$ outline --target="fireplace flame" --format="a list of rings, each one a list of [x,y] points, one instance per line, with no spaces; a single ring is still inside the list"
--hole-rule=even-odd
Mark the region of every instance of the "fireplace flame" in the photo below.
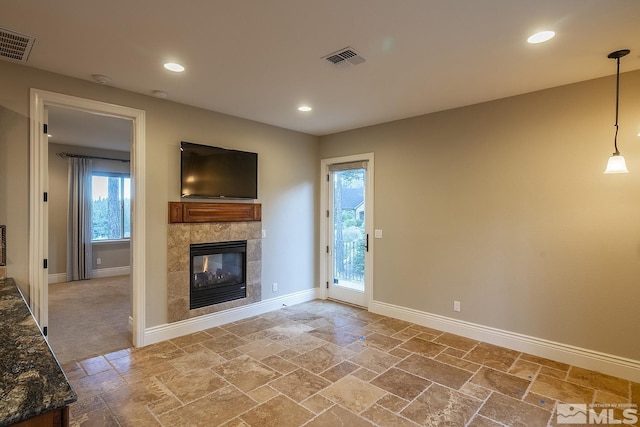
[[[204,256],[203,265],[203,272],[209,271],[208,270],[208,264],[209,256]]]

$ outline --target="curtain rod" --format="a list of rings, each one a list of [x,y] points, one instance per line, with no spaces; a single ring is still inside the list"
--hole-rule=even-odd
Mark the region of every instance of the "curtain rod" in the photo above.
[[[122,159],[103,157],[97,156],[83,155],[61,152],[63,153],[57,153],[57,157],[58,156],[65,159],[70,157],[77,158],[94,159],[107,160],[125,162],[129,163],[131,161],[127,159]]]

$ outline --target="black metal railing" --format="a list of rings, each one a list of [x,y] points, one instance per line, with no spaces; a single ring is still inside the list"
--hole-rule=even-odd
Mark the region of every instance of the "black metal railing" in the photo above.
[[[354,282],[364,282],[364,272],[365,244],[364,239],[358,239],[358,240],[346,242],[341,240],[336,240],[334,248],[334,278],[340,280],[346,280]]]

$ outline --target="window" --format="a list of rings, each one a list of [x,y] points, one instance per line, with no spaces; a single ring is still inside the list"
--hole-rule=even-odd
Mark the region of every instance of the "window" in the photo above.
[[[92,194],[91,205],[92,227],[92,241],[116,240],[129,239],[131,235],[130,226],[131,199],[130,194],[130,177],[127,175],[112,173],[94,173],[92,176]]]

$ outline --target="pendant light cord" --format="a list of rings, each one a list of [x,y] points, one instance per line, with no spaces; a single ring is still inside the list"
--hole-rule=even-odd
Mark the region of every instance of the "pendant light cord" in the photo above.
[[[614,138],[614,145],[615,151],[614,155],[620,155],[619,151],[617,147],[618,125],[619,100],[619,88],[620,66],[620,57],[616,58],[617,62],[617,68],[616,91],[616,102],[615,125],[615,129],[616,127]]]

